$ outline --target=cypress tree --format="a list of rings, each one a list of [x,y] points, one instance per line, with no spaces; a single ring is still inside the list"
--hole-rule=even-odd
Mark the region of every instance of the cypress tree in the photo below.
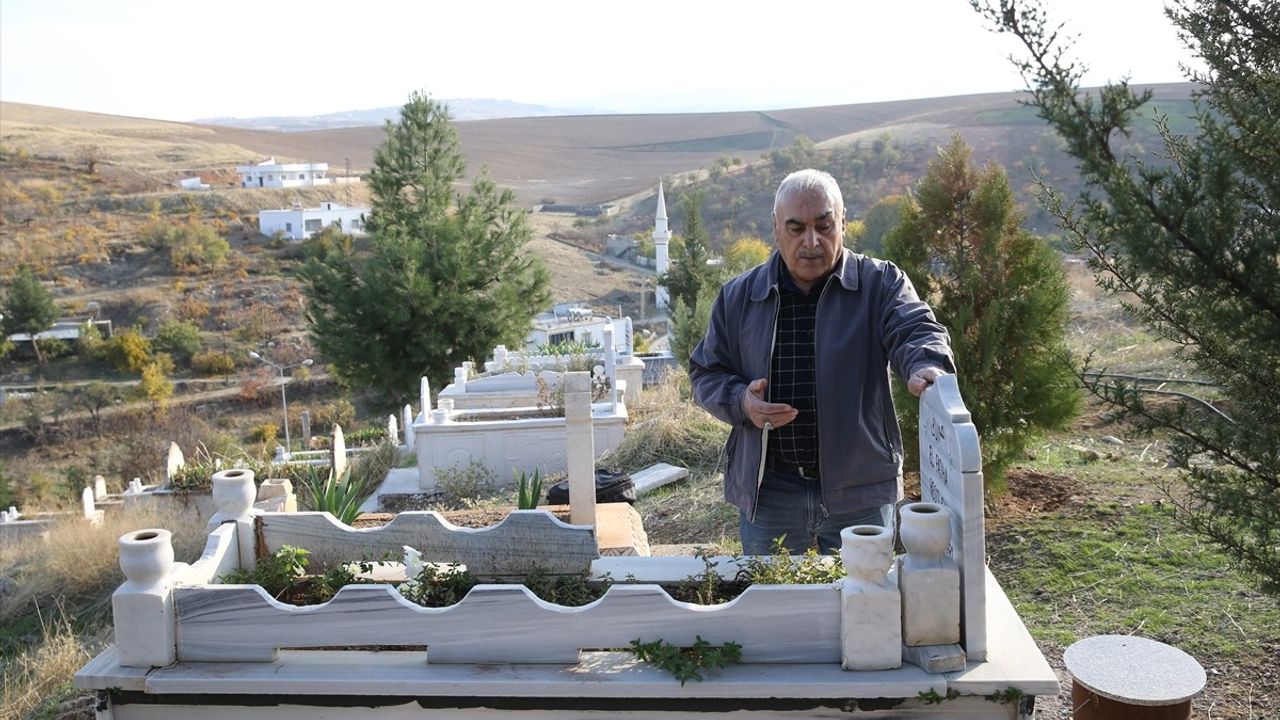
[[[1076,415],[1079,397],[1063,340],[1070,295],[1059,256],[1040,239],[1019,227],[1024,219],[1014,208],[1013,194],[1003,170],[993,163],[980,170],[971,165],[969,148],[957,135],[932,163],[913,196],[902,200],[900,223],[885,235],[885,255],[904,269],[921,296],[929,301],[939,321],[950,330],[961,390],[982,440],[983,470],[988,489],[1000,490],[1007,465],[1022,455],[1029,439],[1042,430],[1062,427]],[[917,424],[918,405],[899,384],[899,404],[906,418],[902,424],[912,433]],[[903,443],[913,450],[918,443],[910,436]]]

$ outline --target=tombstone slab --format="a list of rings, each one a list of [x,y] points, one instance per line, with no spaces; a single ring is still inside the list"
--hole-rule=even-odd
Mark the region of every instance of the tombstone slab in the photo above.
[[[969,660],[982,663],[987,657],[985,575],[985,547],[983,479],[978,434],[960,395],[956,375],[942,375],[921,394],[919,420],[921,494],[923,501],[945,505],[952,512],[951,541],[946,553],[960,569],[962,643]]]

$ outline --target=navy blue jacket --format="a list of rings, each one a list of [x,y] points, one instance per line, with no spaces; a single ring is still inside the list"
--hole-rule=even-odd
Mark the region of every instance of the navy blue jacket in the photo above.
[[[818,301],[815,330],[815,363],[820,473],[824,506],[829,513],[842,513],[901,499],[902,443],[890,390],[889,366],[905,379],[927,365],[955,373],[948,332],[919,298],[905,273],[891,263],[846,251]],[[763,478],[762,453],[767,438],[744,413],[741,400],[749,381],[768,377],[780,300],[778,282],[781,260],[776,250],[768,261],[727,282],[713,305],[708,332],[690,356],[690,374],[696,402],[717,418],[733,426],[726,445],[725,499],[754,518],[759,484]]]

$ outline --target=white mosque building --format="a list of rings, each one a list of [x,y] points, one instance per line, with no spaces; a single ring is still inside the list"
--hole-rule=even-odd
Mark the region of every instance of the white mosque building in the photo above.
[[[655,268],[659,279],[669,271],[668,245],[672,235],[668,227],[668,219],[665,204],[663,186],[660,180],[658,191],[654,230],[652,235],[655,245]],[[666,312],[670,301],[668,290],[659,284],[656,289],[656,304],[659,311]]]

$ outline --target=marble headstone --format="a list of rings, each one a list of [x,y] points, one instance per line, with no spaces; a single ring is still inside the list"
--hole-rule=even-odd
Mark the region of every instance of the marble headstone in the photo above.
[[[942,375],[925,391],[920,398],[919,423],[921,494],[924,501],[945,505],[952,511],[952,536],[948,554],[960,569],[962,642],[969,660],[985,662],[987,653],[986,624],[984,500],[982,465],[978,434],[960,395],[956,375]]]

